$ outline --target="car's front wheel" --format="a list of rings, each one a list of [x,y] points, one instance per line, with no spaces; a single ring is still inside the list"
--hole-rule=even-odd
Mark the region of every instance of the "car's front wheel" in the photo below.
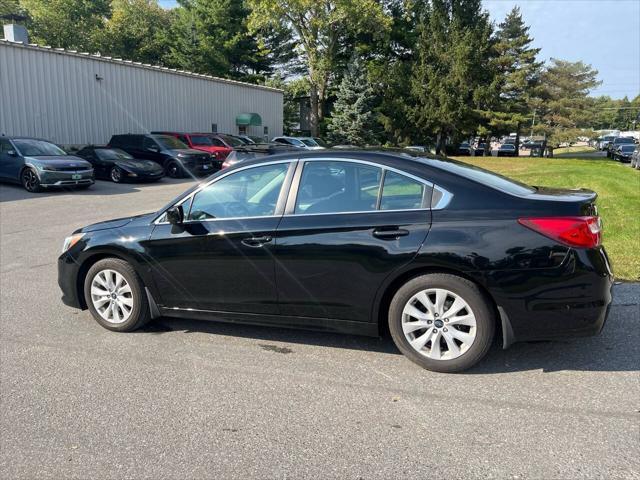
[[[137,274],[130,264],[123,260],[115,258],[108,258],[96,262],[89,270],[86,276],[84,286],[85,300],[92,315],[99,324],[110,330],[123,332],[137,330],[150,320],[150,311],[142,282]]]
[[[165,172],[168,177],[173,178],[181,178],[184,174],[182,166],[176,161],[172,160],[166,165]]]
[[[21,174],[21,182],[24,188],[28,191],[33,193],[42,191],[42,189],[39,178],[36,173],[32,168],[25,168]]]
[[[487,353],[494,337],[495,327],[495,319],[491,306],[478,286],[466,279],[450,274],[435,273],[417,277],[409,281],[398,290],[391,303],[389,311],[389,328],[394,341],[403,354],[416,363],[426,369],[439,372],[457,372],[465,370],[479,362]]]

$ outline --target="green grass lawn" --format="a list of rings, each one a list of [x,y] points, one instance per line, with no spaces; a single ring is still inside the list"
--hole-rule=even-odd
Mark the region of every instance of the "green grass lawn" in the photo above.
[[[603,242],[610,258],[616,278],[621,280],[636,281],[640,280],[640,171],[631,169],[628,165],[602,158],[581,158],[576,152],[576,158],[572,158],[488,157],[460,157],[459,160],[491,170],[531,185],[570,188],[588,188],[598,193],[597,205],[604,224],[604,233]]]

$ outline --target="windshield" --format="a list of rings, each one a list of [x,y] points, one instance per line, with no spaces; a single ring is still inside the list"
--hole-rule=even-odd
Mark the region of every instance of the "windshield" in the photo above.
[[[33,157],[42,156],[65,156],[68,154],[57,146],[47,141],[31,139],[14,139],[13,142],[16,148],[18,149],[22,156],[29,156]]]
[[[315,147],[319,146],[313,139],[307,138],[301,138],[300,140],[306,145],[310,147]]]
[[[619,137],[614,140],[614,144],[625,144],[634,143],[634,139],[633,138],[625,137]]]
[[[219,138],[223,140],[226,144],[232,147],[236,147],[244,145],[244,143],[238,139],[230,136],[228,135],[218,135]]]
[[[152,137],[165,149],[188,149],[188,146],[176,138],[171,136],[156,136]]]
[[[623,145],[619,148],[624,152],[633,152],[635,148],[635,145],[631,144],[626,144],[624,145]]]
[[[476,166],[451,160],[445,160],[422,158],[420,160],[429,165],[461,176],[482,184],[504,192],[516,195],[527,195],[535,192],[537,190],[530,186]]]
[[[191,135],[191,141],[193,145],[204,146],[211,146],[214,144],[213,143],[210,137],[203,135]]]
[[[294,138],[286,138],[285,141],[286,141],[292,145],[300,147],[303,147],[305,144],[298,139]]]
[[[122,150],[118,149],[96,149],[95,151],[98,157],[102,160],[132,160],[133,158],[132,156]]]
[[[515,145],[511,144],[505,144],[500,147],[500,148],[504,150],[515,150]]]

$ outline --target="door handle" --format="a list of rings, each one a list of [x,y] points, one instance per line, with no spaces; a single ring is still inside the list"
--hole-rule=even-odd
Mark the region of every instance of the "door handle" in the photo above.
[[[246,238],[241,241],[242,244],[249,247],[260,247],[264,245],[266,243],[268,243],[272,241],[272,237],[268,236],[260,236],[258,237],[252,237]]]
[[[374,237],[385,240],[391,240],[396,239],[403,236],[407,236],[409,234],[409,230],[393,227],[395,228],[387,228],[375,229],[372,234]]]

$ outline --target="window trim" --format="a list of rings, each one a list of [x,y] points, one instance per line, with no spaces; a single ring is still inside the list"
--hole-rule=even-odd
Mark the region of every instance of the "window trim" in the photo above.
[[[343,157],[318,157],[316,158],[306,158],[299,161],[296,169],[283,215],[285,217],[294,217],[328,215],[391,213],[396,212],[427,211],[443,209],[448,205],[454,195],[429,181],[396,168],[370,161]],[[378,168],[382,170],[381,182],[380,182],[378,198],[375,210],[339,212],[307,213],[295,213],[295,207],[303,170],[306,163],[315,162],[319,161],[328,162],[343,162],[361,164]],[[442,195],[436,206],[425,206],[415,209],[380,210],[378,204],[381,199],[381,189],[383,188],[386,171],[390,171],[414,180],[442,193]],[[427,200],[423,197],[423,204]]]
[[[161,211],[156,217],[152,223],[156,225],[169,225],[170,223],[162,220],[165,215],[167,210],[176,206],[180,206],[190,200],[190,210],[193,203],[193,199],[195,195],[211,185],[230,175],[244,170],[278,164],[289,164],[285,176],[278,199],[275,210],[274,215],[264,216],[234,217],[216,218],[197,220],[190,220],[186,219],[189,212],[185,212],[185,219],[183,224],[189,224],[206,222],[268,218],[281,217],[284,209],[284,204],[289,193],[292,179],[298,159],[283,160],[254,164],[231,169],[201,185],[191,192]]]

